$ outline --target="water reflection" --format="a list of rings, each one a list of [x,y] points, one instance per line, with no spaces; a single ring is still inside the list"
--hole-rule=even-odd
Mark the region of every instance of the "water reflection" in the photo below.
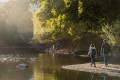
[[[104,77],[97,74],[84,72],[76,71],[61,69],[62,64],[63,65],[72,64],[79,64],[84,63],[84,62],[86,59],[85,60],[79,57],[79,58],[72,57],[62,56],[50,56],[42,55],[43,54],[39,55],[39,60],[37,61],[36,62],[34,66],[34,80],[119,80],[120,78],[110,77]]]
[[[36,58],[37,60],[37,55],[33,53],[35,53],[36,52],[30,49],[23,49],[19,48],[15,49],[11,48],[0,48],[0,80],[29,80],[33,78],[33,71],[32,67],[33,63],[35,60]],[[15,67],[19,64],[22,64],[20,63],[28,64],[30,67],[24,70],[20,70]]]
[[[77,71],[67,70],[61,68],[61,66],[65,65],[78,64],[84,63],[90,60],[87,60],[87,58],[75,57],[69,56],[57,55],[53,56],[45,54],[36,54],[36,52],[32,50],[28,49],[0,49],[0,80],[120,80],[120,78],[110,77],[103,77],[97,74],[90,73]],[[23,63],[28,65],[30,66],[26,69],[22,70],[16,68],[16,65],[21,64]]]
[[[14,63],[24,60],[22,61],[34,62],[35,58],[36,60],[37,54],[34,54],[35,52],[31,50],[28,48],[29,49],[25,49],[21,48],[23,49],[19,48],[0,48],[0,63]]]
[[[76,64],[81,63],[85,63],[79,59],[81,58],[70,57],[66,56],[48,56],[40,54],[39,56],[39,60],[35,63],[34,68],[34,80],[67,80],[69,79],[65,79],[68,78],[70,79],[68,80],[73,80],[73,79],[74,78],[75,78],[75,77],[67,75],[65,74],[69,74],[69,69],[66,73],[66,70],[62,69],[61,70],[61,65],[71,64],[76,63]],[[76,80],[78,79],[75,79],[74,80]],[[63,76],[64,78],[62,78]]]
[[[91,73],[91,80],[95,80],[94,79],[95,74],[93,73]]]

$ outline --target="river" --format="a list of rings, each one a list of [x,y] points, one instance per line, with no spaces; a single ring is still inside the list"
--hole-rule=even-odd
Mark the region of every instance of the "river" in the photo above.
[[[71,70],[66,70],[61,68],[61,66],[75,64],[81,64],[85,63],[89,61],[87,58],[77,57],[70,56],[64,55],[58,55],[52,56],[54,55],[43,54],[38,52],[31,49],[23,48],[0,48],[0,80],[120,80],[120,78],[114,77],[109,77],[111,76],[106,77],[102,77],[97,74],[90,73],[86,72],[75,71]],[[20,64],[27,64],[29,67],[26,69],[19,69],[15,67],[18,65]]]

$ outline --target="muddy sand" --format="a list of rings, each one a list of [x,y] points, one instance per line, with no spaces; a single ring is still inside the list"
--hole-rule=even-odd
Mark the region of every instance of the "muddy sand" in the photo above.
[[[92,68],[90,65],[90,63],[80,64],[70,65],[62,66],[62,68],[72,70],[80,71],[89,72],[101,74],[105,74],[109,76],[120,77],[120,65],[114,64],[110,64],[106,67],[105,68],[104,63],[101,63],[97,62],[96,65],[96,67],[93,66]]]

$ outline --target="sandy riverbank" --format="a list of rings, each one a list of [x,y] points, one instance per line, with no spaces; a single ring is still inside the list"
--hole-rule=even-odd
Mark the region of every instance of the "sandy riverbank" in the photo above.
[[[91,68],[90,63],[82,64],[78,64],[72,65],[62,66],[62,68],[71,70],[82,71],[88,72],[97,73],[99,74],[104,73],[108,75],[109,76],[111,76],[120,77],[120,65],[113,64],[109,64],[107,68],[104,67],[104,63],[101,63],[97,62],[96,65],[96,67],[92,67]]]

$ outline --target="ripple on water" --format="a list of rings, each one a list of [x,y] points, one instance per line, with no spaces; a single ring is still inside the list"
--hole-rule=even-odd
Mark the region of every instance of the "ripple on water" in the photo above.
[[[5,48],[1,49],[0,47],[0,63],[16,63],[20,61],[24,61],[31,62],[31,63],[35,61],[37,58],[34,53],[34,52],[31,51],[26,49],[18,49],[20,48],[15,49],[11,48],[13,49],[3,49]]]

